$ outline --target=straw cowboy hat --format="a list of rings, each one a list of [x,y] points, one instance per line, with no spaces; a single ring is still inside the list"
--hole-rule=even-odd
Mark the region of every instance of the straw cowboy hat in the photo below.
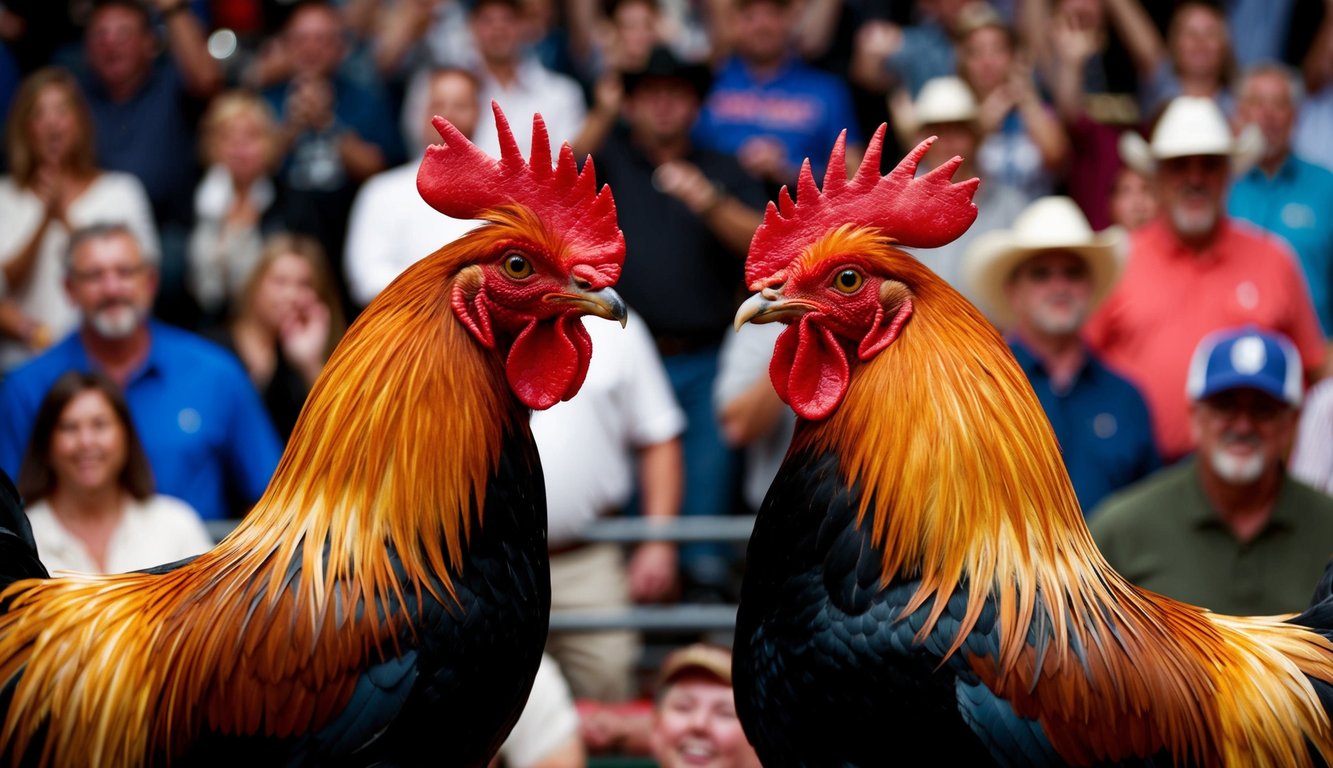
[[[1015,218],[1011,229],[990,231],[977,236],[966,250],[963,262],[963,275],[970,292],[984,305],[980,308],[1001,327],[1011,325],[1014,318],[1006,296],[1006,286],[1015,269],[1028,257],[1044,251],[1064,251],[1080,255],[1088,265],[1092,283],[1091,306],[1095,307],[1108,294],[1120,272],[1119,235],[1113,232],[1094,233],[1084,215],[1071,198],[1060,196],[1037,198]]]
[[[1238,136],[1233,134],[1224,115],[1214,100],[1204,97],[1181,96],[1172,100],[1157,122],[1150,143],[1133,131],[1124,132],[1119,139],[1119,153],[1125,164],[1142,173],[1150,175],[1155,174],[1157,161],[1173,158],[1203,155],[1218,155],[1230,157],[1233,173],[1243,173],[1260,158],[1264,149],[1262,133],[1256,125],[1247,126]]]
[[[976,119],[978,112],[978,104],[971,90],[959,77],[948,76],[930,79],[922,87],[913,105],[914,118],[917,126],[957,122],[970,123]]]

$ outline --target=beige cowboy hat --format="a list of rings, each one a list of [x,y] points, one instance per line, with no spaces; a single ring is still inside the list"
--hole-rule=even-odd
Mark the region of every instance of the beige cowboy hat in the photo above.
[[[1220,155],[1230,157],[1233,173],[1242,173],[1253,165],[1262,155],[1264,148],[1262,133],[1255,124],[1248,126],[1237,135],[1233,134],[1221,110],[1212,98],[1180,96],[1171,101],[1156,123],[1150,142],[1134,131],[1126,131],[1119,139],[1119,154],[1126,165],[1148,175],[1155,174],[1157,161],[1173,158],[1203,155]]]
[[[976,119],[978,112],[978,105],[974,95],[964,81],[957,77],[948,76],[930,79],[922,87],[913,104],[914,119],[918,126],[959,122],[970,123]]]
[[[1062,196],[1048,196],[1033,201],[1015,218],[1011,229],[990,231],[978,235],[966,250],[962,264],[964,280],[970,293],[982,303],[982,310],[1001,328],[1012,324],[1014,318],[1006,296],[1005,288],[1014,270],[1027,258],[1043,251],[1063,251],[1078,254],[1087,261],[1092,281],[1091,305],[1095,306],[1107,295],[1119,275],[1121,264],[1118,232],[1094,233],[1085,216],[1072,199]]]

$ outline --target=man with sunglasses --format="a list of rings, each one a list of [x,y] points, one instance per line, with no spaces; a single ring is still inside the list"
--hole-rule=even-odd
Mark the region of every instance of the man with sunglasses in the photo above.
[[[1108,499],[1092,516],[1089,528],[1111,566],[1141,587],[1225,614],[1264,615],[1304,610],[1326,566],[1333,540],[1333,499],[1291,478],[1284,461],[1295,435],[1303,391],[1301,357],[1287,337],[1247,326],[1216,331],[1202,339],[1190,361],[1186,389],[1191,430],[1199,448],[1194,456]]]
[[[1159,466],[1146,406],[1137,388],[1104,365],[1082,342],[1079,334],[1090,311],[1108,292],[1119,274],[1118,239],[1112,235],[1094,234],[1078,206],[1068,197],[1044,197],[1033,202],[1015,218],[1011,229],[982,233],[968,246],[962,266],[968,293],[977,298],[986,314],[1005,330],[1007,341],[1039,398],[1061,446],[1064,460],[1085,515],[1106,495],[1149,474]]]

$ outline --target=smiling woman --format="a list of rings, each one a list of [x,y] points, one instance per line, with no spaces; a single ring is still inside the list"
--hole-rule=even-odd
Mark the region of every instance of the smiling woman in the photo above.
[[[196,512],[179,499],[155,494],[151,470],[132,423],[126,403],[115,384],[101,373],[69,372],[56,381],[41,404],[17,483],[28,509],[40,558],[51,571],[119,572],[145,568],[198,554],[210,548],[212,543]]]

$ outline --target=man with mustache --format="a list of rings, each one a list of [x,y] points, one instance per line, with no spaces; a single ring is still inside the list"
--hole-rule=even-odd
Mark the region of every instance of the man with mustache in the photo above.
[[[1126,134],[1119,149],[1127,164],[1153,177],[1161,206],[1158,218],[1135,231],[1129,238],[1128,260],[1121,280],[1089,321],[1085,334],[1091,347],[1138,385],[1148,403],[1158,447],[1164,459],[1174,462],[1194,447],[1184,390],[1188,357],[1203,336],[1215,330],[1246,322],[1287,335],[1298,349],[1312,380],[1324,363],[1324,340],[1301,268],[1290,250],[1282,243],[1228,217],[1224,202],[1230,173],[1255,161],[1263,145],[1256,128],[1234,138],[1221,110],[1211,99],[1181,96],[1171,102],[1156,125],[1149,144],[1135,134]]]
[[[976,296],[986,314],[1002,327],[1015,356],[1033,386],[1061,446],[1063,459],[1085,515],[1106,495],[1149,474],[1160,466],[1150,427],[1147,408],[1139,391],[1091,352],[1079,336],[1086,318],[1113,286],[1120,272],[1119,238],[1109,234],[1095,234],[1074,200],[1056,196],[1038,198],[1015,217],[1012,228],[981,233],[967,248],[961,267],[969,295]]]
[[[101,371],[122,386],[160,492],[186,501],[206,519],[242,514],[263,492],[281,454],[281,444],[251,382],[235,357],[215,344],[149,317],[158,283],[157,265],[146,259],[133,234],[124,224],[107,222],[73,231],[66,261],[66,291],[82,315],[81,325],[58,344],[14,371],[0,384],[0,469],[16,477],[40,402],[53,382],[68,370]]]
[[[1333,499],[1290,477],[1285,460],[1295,435],[1303,389],[1300,355],[1287,337],[1247,326],[1214,332],[1203,339],[1190,361],[1187,388],[1190,427],[1198,446],[1196,455],[1108,499],[1091,516],[1090,530],[1109,563],[1137,585],[1223,614],[1261,615],[1301,611],[1326,567],[1333,535]]]

